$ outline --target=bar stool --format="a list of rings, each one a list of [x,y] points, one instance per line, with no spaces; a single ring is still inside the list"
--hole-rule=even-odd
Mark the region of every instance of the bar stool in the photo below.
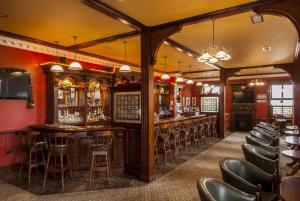
[[[205,120],[205,134],[207,138],[207,141],[210,142],[211,142],[212,135],[211,134],[211,118],[209,117],[208,116]]]
[[[182,146],[180,138],[180,130],[177,128],[173,128],[170,132],[171,146],[171,150],[173,150],[174,154],[174,158],[176,159],[180,152],[181,155],[182,153]]]
[[[169,154],[169,158],[171,161],[171,149],[170,136],[168,131],[167,133],[166,129],[164,132],[160,132],[160,133],[158,137],[158,152],[162,154],[164,157],[164,165],[166,166],[167,157]]]
[[[196,126],[191,126],[190,133],[190,138],[192,145],[195,151],[197,149],[195,148],[200,148],[199,143],[199,131],[198,126],[194,125]]]
[[[18,177],[20,181],[23,169],[23,167],[26,163],[28,166],[28,183],[32,182],[31,181],[31,174],[32,168],[36,168],[36,171],[39,166],[46,166],[46,163],[44,155],[44,147],[45,143],[42,141],[40,133],[38,132],[27,130],[29,131],[22,131],[17,133],[18,137],[20,138],[22,149],[22,160]],[[29,156],[29,159],[27,159],[27,156]]]
[[[212,119],[212,136],[217,139],[218,138],[217,129],[216,130],[217,124],[217,116],[213,116]]]
[[[159,164],[159,160],[158,145],[158,136],[159,138],[160,129],[159,127],[155,127],[155,131],[154,142],[154,157],[156,162],[157,160],[157,169],[158,169],[160,168]]]
[[[60,173],[61,175],[61,182],[63,190],[64,188],[64,172],[68,170],[71,178],[73,181],[72,166],[68,151],[68,146],[69,140],[72,135],[69,133],[48,133],[45,137],[46,147],[48,155],[47,158],[47,164],[45,169],[43,186],[47,185],[46,184],[47,177],[49,172],[52,173]],[[59,158],[60,162],[59,164],[56,163],[57,159],[58,158]],[[65,165],[64,160],[65,156],[67,160],[67,162]],[[53,163],[51,164],[50,165],[51,159],[54,159]]]
[[[91,183],[93,178],[94,178],[94,172],[101,172],[105,171],[107,176],[108,182],[109,185],[110,183],[110,178],[112,175],[111,170],[110,153],[112,145],[113,136],[111,131],[107,131],[103,132],[91,132],[87,134],[89,142],[89,147],[92,152],[92,157],[90,170],[89,181],[89,187],[91,187]]]

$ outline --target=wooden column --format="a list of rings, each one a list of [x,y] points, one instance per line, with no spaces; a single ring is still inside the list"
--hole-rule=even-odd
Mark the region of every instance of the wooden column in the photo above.
[[[222,71],[221,69],[220,74],[220,87],[219,104],[219,131],[218,133],[219,137],[224,138],[225,136],[225,93],[224,93],[227,80],[226,75],[226,74],[223,69]]]
[[[144,181],[150,182],[155,179],[154,172],[155,165],[154,156],[154,103],[153,105],[154,97],[153,91],[154,83],[154,66],[156,62],[156,58],[158,50],[161,45],[166,38],[175,33],[181,30],[181,26],[177,26],[175,27],[162,29],[152,30],[149,28],[145,28],[141,33],[141,81],[142,109],[141,114],[142,114],[141,137],[141,171],[140,178]]]

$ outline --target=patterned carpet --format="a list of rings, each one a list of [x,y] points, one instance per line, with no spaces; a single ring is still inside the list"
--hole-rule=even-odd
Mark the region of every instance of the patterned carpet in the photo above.
[[[0,200],[7,201],[61,201],[78,201],[80,200],[99,201],[105,200],[114,201],[186,201],[200,200],[198,196],[196,185],[196,181],[202,177],[212,177],[221,178],[218,161],[225,157],[231,157],[243,159],[243,154],[240,146],[245,140],[245,133],[239,133],[237,132],[209,148],[165,175],[147,185],[136,187],[116,189],[102,190],[83,192],[60,194],[41,196],[37,196],[22,190],[12,185],[0,182]],[[285,157],[281,157],[281,165],[283,167],[283,172],[288,171],[284,164],[288,161]]]

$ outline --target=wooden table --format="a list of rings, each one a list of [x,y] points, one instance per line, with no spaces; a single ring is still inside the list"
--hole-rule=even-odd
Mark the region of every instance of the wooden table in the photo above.
[[[292,162],[287,164],[288,166],[292,167],[292,169],[288,174],[287,172],[287,176],[291,176],[297,173],[297,172],[300,168],[300,150],[285,150],[281,152],[283,153],[282,154],[287,157],[292,159],[293,160]]]
[[[288,145],[292,145],[291,149],[297,149],[300,145],[300,137],[296,136],[287,136],[285,139],[286,144]]]
[[[280,196],[283,201],[299,201],[300,199],[300,192],[299,188],[300,186],[300,177],[287,177],[283,179],[282,180],[280,186]]]
[[[290,136],[295,136],[299,135],[300,137],[299,131],[297,130],[286,130],[282,133],[285,135]]]
[[[294,125],[295,126],[286,126],[285,129],[288,130],[298,130],[298,126]]]

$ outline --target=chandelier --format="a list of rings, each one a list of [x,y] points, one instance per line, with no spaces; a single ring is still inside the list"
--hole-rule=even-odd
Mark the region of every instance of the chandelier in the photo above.
[[[166,56],[164,57],[165,61],[165,65],[164,63],[165,67],[165,71],[163,75],[162,73],[161,80],[169,80],[170,78],[171,77],[167,74],[166,69],[166,61],[167,57]]]
[[[212,46],[211,46],[207,48],[203,51],[201,56],[197,59],[198,62],[214,64],[219,62],[219,60],[230,60],[231,58],[231,56],[229,55],[227,50],[223,47],[219,47],[215,45],[215,19],[212,19],[213,25],[213,29],[212,42],[213,42]]]
[[[255,79],[251,80],[251,82],[249,84],[249,86],[253,86],[251,87],[256,86],[264,86],[264,82],[260,79]]]

